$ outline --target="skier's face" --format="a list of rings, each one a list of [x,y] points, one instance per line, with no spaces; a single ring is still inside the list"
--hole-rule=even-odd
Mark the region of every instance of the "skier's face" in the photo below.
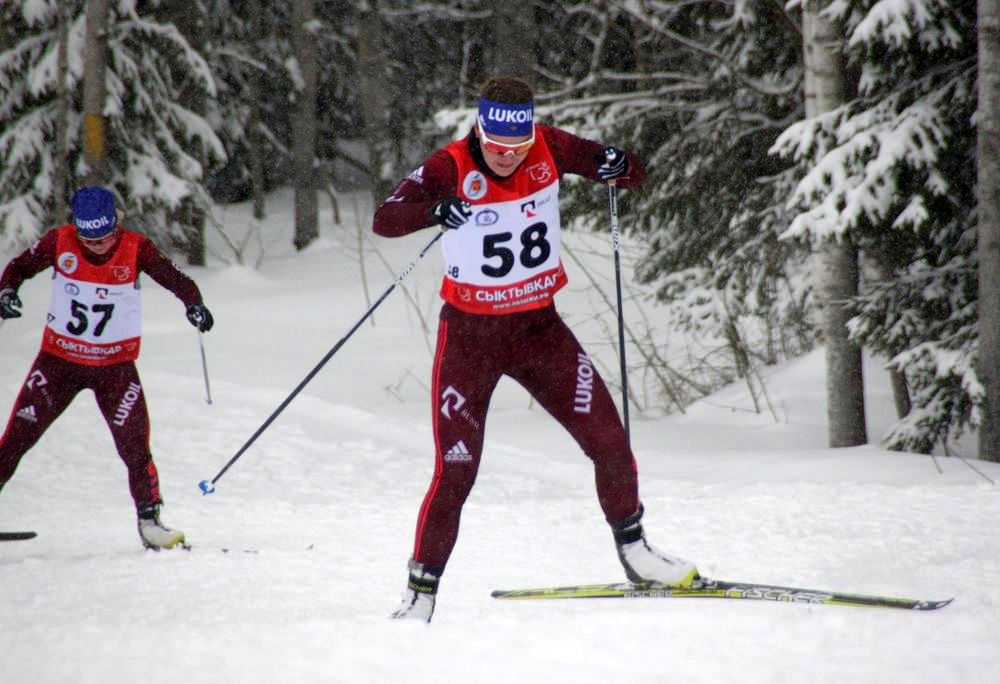
[[[487,136],[480,126],[477,131],[483,156],[490,170],[502,177],[507,177],[513,173],[526,157],[534,141],[534,130],[530,135],[520,136],[503,136],[499,135]]]

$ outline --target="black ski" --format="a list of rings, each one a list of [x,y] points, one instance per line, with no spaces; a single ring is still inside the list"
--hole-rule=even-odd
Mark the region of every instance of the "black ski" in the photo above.
[[[34,539],[37,535],[37,533],[32,531],[18,531],[16,532],[0,532],[0,542],[11,541],[16,541]]]
[[[712,598],[758,600],[819,605],[844,605],[891,608],[925,611],[936,610],[949,604],[955,599],[935,600],[924,600],[875,595],[867,595],[755,583],[737,582],[703,578],[694,585],[686,588],[672,588],[653,583],[619,583],[547,587],[513,590],[495,590],[491,595],[496,598],[525,600],[530,599],[609,598]]]

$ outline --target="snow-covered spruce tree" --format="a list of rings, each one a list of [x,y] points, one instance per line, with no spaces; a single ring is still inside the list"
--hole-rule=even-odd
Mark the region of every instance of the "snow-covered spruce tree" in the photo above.
[[[873,278],[853,306],[852,339],[891,360],[892,366],[904,373],[912,393],[912,409],[884,438],[888,447],[922,451],[974,424],[981,390],[976,377],[975,140],[973,117],[976,108],[975,1],[941,3],[928,0],[868,1],[838,4],[845,29],[844,53],[856,76],[853,95],[844,107],[790,127],[774,146],[778,153],[809,164],[789,203],[798,213],[786,235],[819,239],[834,234],[846,234],[860,246]]]
[[[718,385],[748,372],[748,362],[755,359],[770,363],[799,354],[813,345],[812,328],[808,313],[811,288],[801,269],[809,249],[796,241],[778,240],[790,221],[784,202],[794,186],[793,165],[767,153],[783,129],[802,117],[801,39],[798,16],[786,14],[778,2],[743,2],[586,3],[557,17],[563,50],[543,55],[542,101],[553,106],[553,118],[587,135],[637,150],[647,162],[649,179],[642,189],[622,194],[622,212],[649,244],[638,271],[641,278],[657,284],[659,298],[667,303],[676,323],[706,345],[706,355],[719,350],[699,382]],[[601,218],[606,212],[602,196],[588,188],[571,186],[568,193],[577,201],[567,211]]]
[[[175,207],[186,197],[200,192],[205,170],[198,159],[223,160],[226,152],[205,118],[185,107],[184,95],[194,88],[214,96],[214,83],[206,64],[174,27],[151,20],[158,1],[116,0],[111,3],[108,31],[107,94],[104,110],[109,185],[114,186],[130,216],[129,224],[163,240],[162,210]],[[55,220],[65,219],[68,197],[58,196],[53,181],[57,166],[69,169],[69,189],[79,183],[83,173],[81,124],[82,54],[85,31],[84,2],[65,0],[33,0],[26,2],[0,4],[0,22],[8,39],[0,56],[0,250],[11,252],[34,239]],[[58,69],[59,8],[71,5],[68,37],[68,71],[63,73]],[[60,120],[57,93],[60,79],[64,79],[69,101],[64,120]],[[57,153],[54,143],[61,128],[66,134],[66,159]]]
[[[52,198],[53,180],[60,160],[54,158],[57,129],[66,124],[55,121],[58,108],[55,98],[54,71],[58,64],[57,50],[51,48],[58,31],[58,17],[45,6],[23,6],[19,3],[3,3],[0,7],[0,252],[10,252],[32,241],[49,222],[61,217],[55,208],[66,203],[65,197]],[[40,64],[47,56],[49,73],[42,72],[41,81],[52,83],[47,97],[39,92],[40,88],[35,83]],[[35,28],[45,22],[48,40]]]

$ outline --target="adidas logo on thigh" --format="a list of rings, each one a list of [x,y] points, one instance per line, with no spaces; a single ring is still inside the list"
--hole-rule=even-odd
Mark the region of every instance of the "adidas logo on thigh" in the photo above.
[[[444,461],[449,462],[471,462],[473,458],[463,441],[460,440],[444,454]]]
[[[35,407],[32,405],[23,408],[16,413],[16,416],[34,423],[37,423],[38,418],[37,417]]]

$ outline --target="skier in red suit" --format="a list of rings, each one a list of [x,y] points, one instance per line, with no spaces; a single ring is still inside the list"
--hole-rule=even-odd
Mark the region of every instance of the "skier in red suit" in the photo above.
[[[374,214],[374,232],[392,238],[437,225],[445,231],[441,241],[447,267],[440,293],[443,299],[432,379],[432,416],[436,455],[435,472],[419,513],[406,593],[393,617],[431,620],[439,582],[457,538],[461,509],[475,481],[483,446],[484,429],[490,397],[504,374],[521,384],[574,438],[594,464],[598,499],[611,529],[625,573],[632,581],[647,580],[673,586],[688,585],[699,576],[693,563],[664,554],[647,543],[643,532],[635,462],[612,397],[588,355],[557,313],[552,298],[567,281],[560,257],[559,185],[564,174],[571,173],[599,182],[613,181],[628,190],[645,179],[645,170],[637,156],[534,122],[533,91],[526,81],[502,76],[485,82],[480,92],[477,123],[467,136],[436,151],[402,182]]]
[[[18,290],[23,281],[53,267],[51,304],[40,350],[16,400],[0,444],[0,490],[11,479],[21,459],[82,389],[92,390],[114,440],[119,455],[127,467],[130,492],[136,506],[140,538],[146,548],[171,548],[184,541],[184,534],[159,522],[161,500],[157,470],[149,449],[150,428],[144,392],[135,363],[141,342],[141,306],[139,274],[144,272],[184,302],[188,320],[202,332],[210,330],[214,322],[195,283],[175,267],[144,235],[119,227],[113,193],[101,187],[83,187],[71,199],[74,222],[49,231],[29,249],[12,259],[0,277],[0,319],[20,318]]]

